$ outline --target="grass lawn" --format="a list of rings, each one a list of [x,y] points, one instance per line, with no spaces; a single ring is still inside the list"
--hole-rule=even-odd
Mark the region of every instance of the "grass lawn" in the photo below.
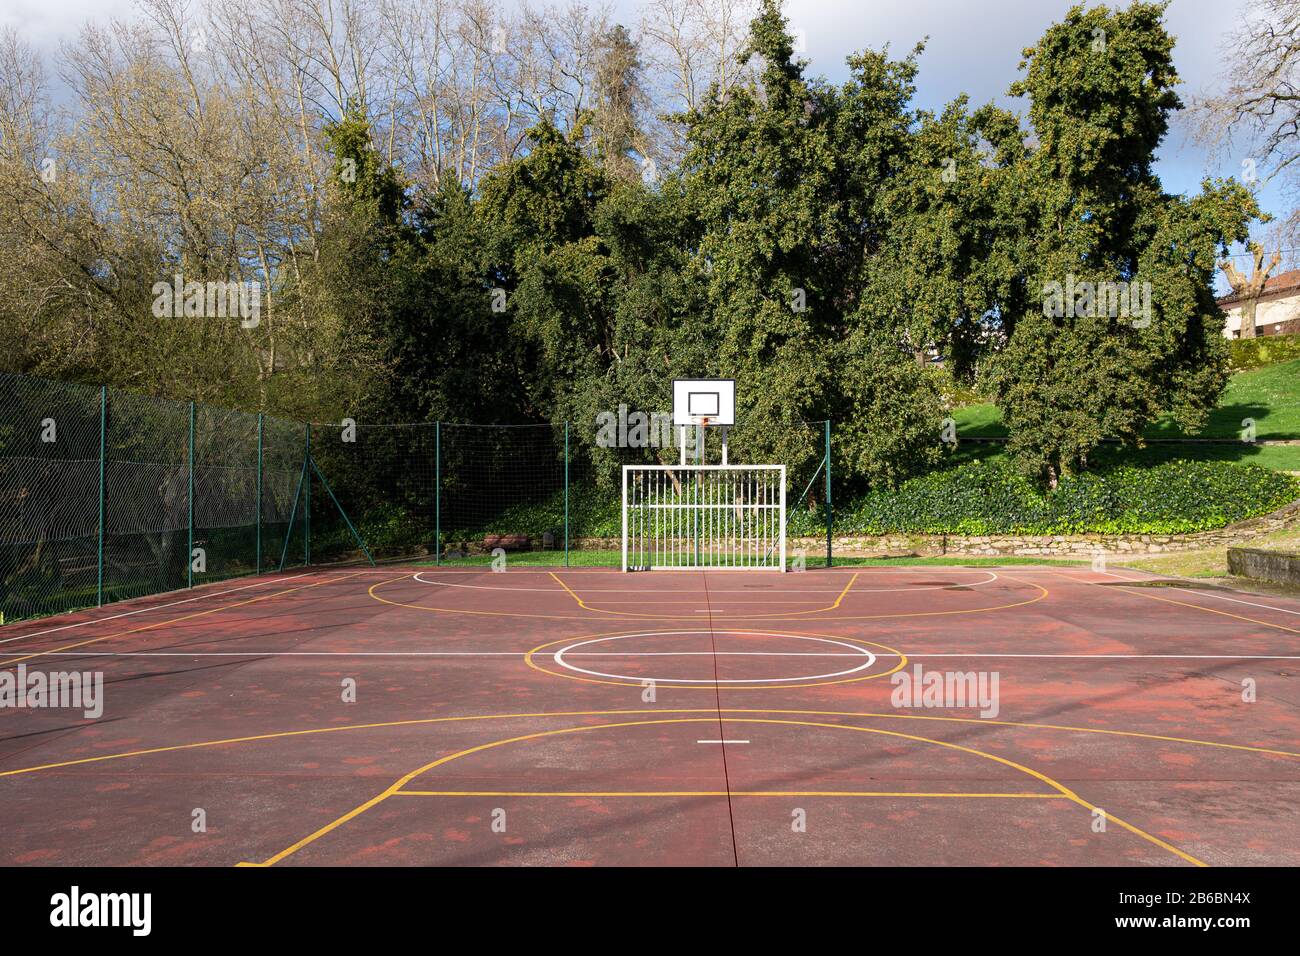
[[[1254,418],[1258,440],[1300,439],[1300,359],[1233,374],[1220,402],[1201,431],[1188,436],[1167,416],[1146,430],[1147,438],[1240,438],[1243,419]],[[1093,455],[1093,462],[1100,467],[1112,464],[1153,464],[1171,459],[1216,460],[1254,464],[1279,470],[1300,471],[1300,446],[1263,446],[1240,443],[1219,445],[1182,444],[1176,445],[1151,445],[1140,451],[1106,444]],[[960,437],[1006,437],[999,410],[991,404],[975,404],[956,409],[953,413]],[[992,460],[1003,456],[1001,444],[967,442],[959,446],[958,461]]]
[[[1236,444],[1204,444],[1150,445],[1140,450],[1114,444],[1105,444],[1096,449],[1090,457],[1090,465],[1099,468],[1115,465],[1152,465],[1175,459],[1195,461],[1223,461],[1242,464],[1250,464],[1281,471],[1300,471],[1300,446],[1265,446],[1240,443]],[[987,462],[1003,460],[1007,457],[1002,443],[961,442],[951,459],[953,464],[963,464],[976,460]]]
[[[1228,576],[1226,548],[1219,548],[1129,559],[1124,562],[1126,566],[1156,573],[1189,578],[1223,578]],[[1249,547],[1294,551],[1300,551],[1300,530],[1291,529],[1260,535],[1248,541]]]
[[[508,552],[506,557],[507,567],[565,567],[565,556],[564,551],[545,551]],[[570,567],[608,566],[621,567],[622,550],[591,550],[587,551],[571,550],[568,557]],[[441,566],[490,566],[493,559],[490,554],[478,554],[459,558],[443,558]],[[413,563],[424,566],[436,565],[435,559],[430,558]]]

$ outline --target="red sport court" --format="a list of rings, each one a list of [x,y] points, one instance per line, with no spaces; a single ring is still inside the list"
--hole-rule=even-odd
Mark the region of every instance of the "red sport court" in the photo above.
[[[688,571],[666,574],[594,569],[404,566],[320,569],[243,579],[0,628],[0,671],[102,673],[102,717],[88,720],[78,709],[0,709],[0,864],[272,866],[331,865],[1300,865],[1300,601],[1167,581],[1141,572],[1080,567],[840,567],[799,573]]]

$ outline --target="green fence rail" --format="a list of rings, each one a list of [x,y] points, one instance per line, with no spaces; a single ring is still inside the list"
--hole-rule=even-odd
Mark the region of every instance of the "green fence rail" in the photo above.
[[[662,449],[593,449],[593,438],[564,423],[507,425],[307,423],[89,386],[0,373],[0,622],[42,616],[236,577],[314,564],[419,558],[437,562],[490,552],[494,543],[553,552],[556,566],[607,548],[612,564],[620,530],[618,464],[676,459]],[[795,437],[803,465],[791,465],[791,511],[825,514],[830,564],[830,423],[816,422]],[[745,436],[740,427],[732,434],[733,462]],[[825,498],[817,504],[811,498],[824,471]]]

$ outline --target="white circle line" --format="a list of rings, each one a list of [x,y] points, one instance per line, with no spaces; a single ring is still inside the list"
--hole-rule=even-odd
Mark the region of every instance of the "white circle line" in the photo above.
[[[828,638],[758,631],[713,631],[689,630],[690,631],[655,632],[599,637],[573,643],[558,650],[551,656],[557,665],[573,671],[593,676],[635,682],[650,681],[667,684],[746,684],[789,683],[793,681],[810,681],[841,677],[867,669],[875,663],[876,657],[871,651],[861,646]],[[671,634],[708,634],[747,635],[765,637],[778,637],[826,643],[846,648],[865,658],[864,662],[856,667],[832,673],[801,676],[745,679],[709,679],[661,678],[604,673],[579,667],[565,660],[565,653],[586,645],[638,637],[650,637],[665,636]]]

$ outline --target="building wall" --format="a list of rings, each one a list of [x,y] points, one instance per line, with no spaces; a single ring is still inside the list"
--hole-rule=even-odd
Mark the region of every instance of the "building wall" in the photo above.
[[[1262,301],[1258,304],[1256,316],[1257,335],[1266,335],[1277,334],[1277,326],[1286,321],[1300,317],[1300,293]],[[1234,306],[1226,310],[1227,319],[1223,335],[1228,338],[1239,338],[1241,323],[1241,306]]]

